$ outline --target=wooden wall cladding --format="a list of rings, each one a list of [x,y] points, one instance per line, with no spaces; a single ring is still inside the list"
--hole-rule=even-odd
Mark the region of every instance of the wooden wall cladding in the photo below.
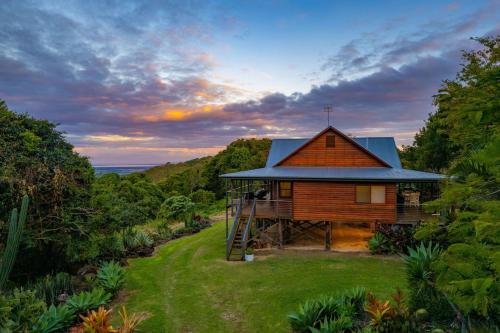
[[[328,221],[343,222],[371,222],[396,223],[396,184],[392,183],[373,183],[323,182],[316,182],[296,181],[293,185],[293,219],[298,220]],[[384,185],[386,188],[386,200],[385,204],[356,203],[356,185]]]
[[[280,163],[279,166],[314,166],[351,167],[386,167],[384,164],[359,147],[343,137],[331,130],[324,133],[295,153]],[[335,134],[335,147],[326,147],[326,136]]]

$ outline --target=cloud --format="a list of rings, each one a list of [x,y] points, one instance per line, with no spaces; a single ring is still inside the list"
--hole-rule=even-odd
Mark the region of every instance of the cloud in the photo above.
[[[388,38],[381,32],[364,33],[348,42],[318,67],[318,71],[330,73],[330,80],[306,93],[285,94],[277,92],[256,99],[237,102],[245,94],[240,88],[216,82],[212,79],[212,71],[224,59],[215,59],[209,50],[216,31],[228,28],[231,35],[239,35],[239,27],[248,28],[236,18],[208,2],[111,2],[91,1],[71,3],[61,2],[41,2],[36,5],[14,1],[3,1],[0,13],[0,98],[5,99],[14,110],[58,122],[78,151],[89,156],[97,163],[155,163],[180,160],[215,153],[237,137],[309,137],[326,126],[326,116],[322,111],[325,104],[332,104],[334,109],[334,126],[356,135],[396,136],[400,143],[410,143],[413,134],[432,110],[432,99],[443,79],[453,78],[459,67],[461,49],[476,46],[466,38],[485,20],[491,19],[491,6],[468,17],[439,23],[430,22],[415,32]]]

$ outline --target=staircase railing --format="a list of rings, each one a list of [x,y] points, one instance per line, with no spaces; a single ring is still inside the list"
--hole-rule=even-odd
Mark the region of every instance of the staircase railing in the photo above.
[[[234,217],[233,225],[232,225],[230,233],[227,239],[226,240],[226,256],[228,260],[230,257],[235,236],[237,232],[239,225],[240,221],[240,217],[242,210],[243,203],[241,200],[238,204],[236,214]]]
[[[254,218],[256,207],[257,200],[255,199],[254,198],[252,205],[252,206],[245,228],[242,238],[241,245],[241,258],[243,259],[245,254],[248,243],[251,227],[253,218]]]

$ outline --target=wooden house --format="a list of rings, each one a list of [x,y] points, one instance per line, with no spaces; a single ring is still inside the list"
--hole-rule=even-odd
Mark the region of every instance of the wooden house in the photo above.
[[[249,170],[221,175],[227,182],[226,228],[227,258],[241,259],[250,243],[281,247],[293,243],[294,239],[320,233],[324,241],[324,248],[328,250],[332,247],[332,231],[338,223],[362,224],[373,229],[378,224],[415,224],[429,216],[422,208],[422,203],[436,198],[439,190],[439,181],[443,179],[443,175],[406,169],[402,168],[394,140],[388,137],[349,137],[330,125],[311,139],[273,139],[265,168]]]

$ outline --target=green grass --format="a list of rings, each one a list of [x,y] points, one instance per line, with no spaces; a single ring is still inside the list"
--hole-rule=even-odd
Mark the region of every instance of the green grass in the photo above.
[[[290,253],[273,256],[250,263],[225,261],[224,224],[219,223],[195,235],[172,241],[161,248],[155,256],[130,260],[130,266],[127,270],[126,292],[128,296],[125,302],[129,313],[145,311],[151,315],[140,327],[142,332],[289,332],[287,314],[296,309],[299,303],[322,294],[331,294],[351,287],[362,286],[382,297],[388,297],[397,286],[405,287],[405,280],[402,262],[397,259],[316,252],[301,255]]]

